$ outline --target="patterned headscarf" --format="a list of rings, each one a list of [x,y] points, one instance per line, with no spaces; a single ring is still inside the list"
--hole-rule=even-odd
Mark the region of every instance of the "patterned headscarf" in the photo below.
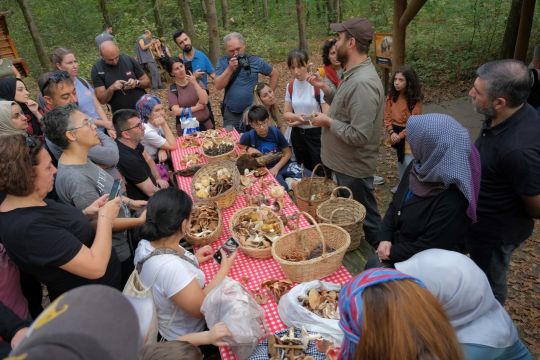
[[[414,277],[402,273],[394,269],[384,268],[372,268],[359,274],[347,282],[340,291],[338,304],[340,315],[339,325],[345,335],[340,354],[338,359],[345,360],[353,359],[355,350],[360,340],[362,328],[363,317],[362,310],[363,312],[362,294],[367,287],[386,282],[402,280],[411,280],[423,287],[425,287],[421,281]]]
[[[12,122],[12,106],[17,103],[14,101],[6,101],[0,100],[0,135],[4,135],[8,136],[13,135],[23,135],[27,133],[23,130],[15,128]]]
[[[466,213],[472,222],[476,222],[476,210],[479,192],[480,180],[480,157],[477,149],[471,142],[469,132],[452,117],[447,114],[431,114],[410,116],[407,123],[407,139],[410,145],[415,160],[410,175],[410,189],[417,196],[428,196],[431,190],[435,188],[438,184],[445,189],[454,184],[461,191],[468,201],[469,205]]]
[[[153,109],[156,105],[161,104],[161,102],[159,98],[155,96],[149,94],[145,94],[137,101],[136,105],[136,109],[141,119],[144,123],[148,123],[150,114],[151,114]]]

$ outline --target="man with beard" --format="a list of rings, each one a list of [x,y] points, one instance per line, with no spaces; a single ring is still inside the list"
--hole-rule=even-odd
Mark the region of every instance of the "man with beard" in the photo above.
[[[173,35],[173,39],[174,41],[180,49],[177,55],[178,58],[182,60],[186,69],[186,72],[191,71],[194,76],[202,81],[207,89],[208,87],[208,76],[213,79],[215,79],[215,70],[206,54],[200,50],[193,47],[191,40],[187,33],[183,30],[177,30]]]
[[[506,277],[512,252],[531,235],[534,223],[532,219],[540,217],[540,139],[540,118],[534,109],[526,101],[530,90],[528,69],[522,62],[515,60],[499,60],[484,64],[477,69],[477,77],[469,93],[476,111],[486,116],[480,135],[475,143],[481,155],[481,181],[477,212],[478,221],[470,227],[467,242],[471,257],[486,274],[496,298],[503,306],[507,296]]]
[[[332,30],[338,33],[336,45],[338,59],[344,68],[342,79],[333,99],[328,115],[318,113],[314,115],[313,125],[322,127],[321,146],[321,158],[324,165],[332,170],[338,184],[351,188],[354,199],[365,205],[367,212],[363,227],[366,239],[375,249],[378,244],[377,234],[381,220],[374,194],[373,185],[383,116],[384,100],[384,91],[382,83],[368,55],[368,51],[373,38],[373,27],[366,18],[354,18],[342,23],[331,24]]]

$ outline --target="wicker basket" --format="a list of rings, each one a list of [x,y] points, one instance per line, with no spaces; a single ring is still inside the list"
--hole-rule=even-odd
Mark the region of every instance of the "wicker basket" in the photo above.
[[[217,161],[205,165],[194,174],[191,184],[191,190],[192,196],[195,201],[206,202],[215,202],[218,208],[222,209],[230,207],[235,202],[240,182],[240,175],[234,162],[230,161]],[[202,198],[197,197],[194,185],[203,176],[216,176],[217,170],[222,168],[227,168],[232,175],[232,187],[214,197]]]
[[[235,225],[238,223],[240,217],[255,210],[260,208],[256,206],[250,206],[236,211],[233,215],[230,220],[230,230],[233,238],[234,238],[239,242],[241,250],[247,255],[254,258],[263,259],[270,258],[272,255],[272,248],[270,247],[263,249],[257,249],[249,247],[244,246],[244,242],[240,239],[234,230]],[[280,226],[282,236],[285,232],[285,229],[282,220],[277,215],[270,211],[270,212],[276,219]]]
[[[202,153],[208,160],[208,162],[213,162],[226,160],[235,159],[237,158],[236,150],[236,146],[233,141],[234,146],[233,146],[232,150],[222,154],[213,156],[211,155],[206,154],[201,143],[201,149]]]
[[[325,177],[320,177],[314,176],[318,167],[322,166],[321,164],[317,164],[313,170],[311,177],[306,177],[298,182],[293,183],[293,190],[297,206],[301,211],[309,213],[312,217],[316,217],[316,210],[318,205],[330,198],[333,189],[337,186],[336,182],[328,178],[324,166],[322,168],[325,174]],[[318,199],[312,199],[312,194],[318,194]]]
[[[196,212],[198,208],[204,207],[208,207],[216,210],[218,214],[218,224],[215,230],[211,233],[206,236],[202,237],[197,237],[192,235],[189,230],[185,235],[185,239],[189,244],[197,246],[202,246],[210,244],[217,240],[221,234],[223,229],[223,218],[221,212],[215,203],[211,202],[200,202],[195,204],[193,209],[192,216],[196,216]]]
[[[332,224],[318,224],[308,213],[303,213],[315,224],[305,228],[299,229],[282,236],[272,244],[272,254],[274,258],[280,265],[287,278],[296,282],[302,282],[314,280],[327,276],[338,270],[341,265],[345,253],[350,244],[350,237],[349,233],[340,227]],[[296,262],[285,260],[284,255],[296,249],[302,248],[312,250],[321,242],[323,247],[323,252],[322,256],[309,260]],[[335,251],[330,253],[326,253],[326,246],[334,247]]]
[[[341,227],[349,233],[351,238],[351,242],[347,251],[351,251],[359,247],[363,234],[363,221],[366,215],[366,209],[362,204],[352,198],[352,192],[348,187],[338,186],[332,192],[330,199],[323,202],[317,208],[317,216],[320,222],[333,224]],[[348,198],[337,197],[336,192],[341,189],[347,190],[349,194]]]

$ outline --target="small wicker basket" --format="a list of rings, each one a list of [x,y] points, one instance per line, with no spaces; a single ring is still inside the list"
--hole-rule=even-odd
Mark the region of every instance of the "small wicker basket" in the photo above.
[[[194,204],[194,206],[191,217],[194,218],[198,216],[199,209],[206,207],[212,209],[216,211],[218,215],[218,224],[214,231],[208,235],[199,237],[194,235],[188,230],[185,235],[185,240],[190,244],[196,246],[202,246],[210,244],[217,240],[221,234],[223,229],[223,218],[221,212],[215,203],[211,202],[200,202]]]
[[[323,202],[317,208],[317,216],[320,222],[333,224],[341,227],[349,233],[351,238],[351,242],[347,251],[351,251],[359,247],[363,234],[363,221],[366,215],[366,208],[352,197],[352,192],[348,187],[338,186],[332,192],[330,199]],[[349,194],[347,198],[337,197],[337,191],[341,189],[346,190]]]
[[[217,161],[205,165],[194,174],[191,184],[191,190],[192,196],[195,201],[206,202],[215,202],[218,208],[222,209],[230,207],[235,202],[240,182],[240,175],[234,162],[230,161]],[[218,170],[226,167],[232,175],[232,187],[221,193],[213,197],[203,198],[196,197],[196,191],[193,185],[198,182],[201,177],[206,176],[215,177]]]
[[[316,210],[318,205],[330,198],[333,189],[337,187],[337,183],[327,177],[326,169],[321,164],[317,164],[313,170],[311,177],[306,177],[298,182],[293,183],[293,190],[297,205],[300,211],[309,213],[312,217],[316,217]],[[321,165],[325,175],[324,177],[313,176]],[[317,199],[312,199],[312,195],[316,195]]]
[[[230,230],[233,238],[234,238],[239,242],[241,250],[247,255],[251,257],[260,259],[264,259],[272,257],[272,246],[262,249],[258,249],[245,246],[243,242],[235,231],[234,228],[238,223],[241,216],[245,215],[260,208],[256,206],[250,206],[236,211],[233,215],[230,220]],[[285,234],[285,229],[282,221],[279,216],[274,213],[270,211],[268,216],[274,216],[280,227],[281,235]]]
[[[350,237],[349,233],[337,225],[327,224],[318,224],[309,214],[304,212],[304,215],[308,217],[314,224],[305,228],[299,229],[282,236],[272,244],[272,256],[280,265],[287,278],[296,282],[302,282],[314,280],[327,276],[338,270],[342,263],[343,256],[350,244]],[[286,254],[293,252],[298,249],[312,250],[317,247],[319,243],[322,243],[322,255],[313,259],[295,262],[284,259]],[[326,246],[330,246],[336,250],[330,253],[326,253]]]
[[[217,155],[208,155],[204,150],[204,149],[201,142],[201,150],[203,154],[208,160],[208,162],[212,162],[225,160],[236,159],[237,155],[236,151],[237,147],[233,140],[231,139],[232,144],[234,145],[232,149],[229,151],[225,153]]]

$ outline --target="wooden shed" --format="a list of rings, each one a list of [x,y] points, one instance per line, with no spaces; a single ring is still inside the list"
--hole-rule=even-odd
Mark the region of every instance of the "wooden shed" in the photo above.
[[[29,69],[27,64],[24,59],[20,58],[17,50],[14,43],[9,35],[9,31],[7,25],[7,19],[8,12],[0,12],[0,58],[10,58],[17,69],[22,76],[26,77],[29,73]]]

